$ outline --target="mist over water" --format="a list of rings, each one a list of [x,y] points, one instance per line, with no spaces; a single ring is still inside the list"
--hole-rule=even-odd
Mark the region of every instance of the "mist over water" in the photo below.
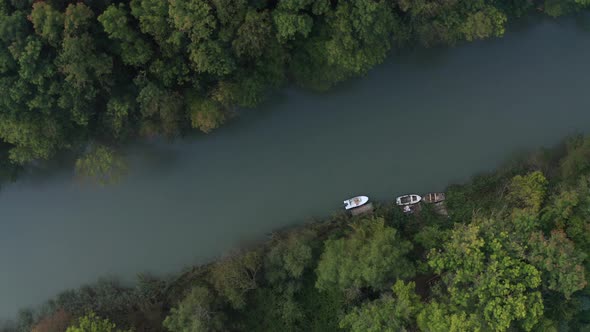
[[[475,173],[493,169],[516,151],[555,144],[566,135],[590,130],[590,99],[586,90],[590,83],[590,33],[585,24],[585,19],[544,20],[514,28],[503,38],[446,49],[420,50],[393,57],[363,78],[348,82],[328,93],[319,94],[287,89],[278,92],[270,103],[256,110],[243,111],[238,119],[209,135],[173,143],[147,143],[128,148],[130,173],[120,184],[103,188],[84,185],[75,181],[70,170],[54,172],[47,178],[26,177],[0,190],[0,318],[14,316],[18,308],[40,303],[62,290],[95,281],[99,276],[114,275],[130,281],[139,272],[172,273],[185,266],[210,260],[245,242],[261,238],[272,230],[304,221],[313,216],[325,216],[340,208],[342,200],[363,193],[374,199],[389,200],[402,193],[441,190],[450,183],[464,181]]]

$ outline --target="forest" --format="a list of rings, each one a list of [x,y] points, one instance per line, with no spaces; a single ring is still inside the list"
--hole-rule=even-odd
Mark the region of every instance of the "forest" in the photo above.
[[[264,243],[240,249],[206,265],[192,267],[169,277],[139,275],[135,286],[129,287],[113,279],[101,279],[97,283],[64,292],[35,309],[22,310],[15,322],[5,324],[0,332],[85,332],[146,331],[192,332],[203,331],[422,331],[426,332],[501,331],[590,331],[590,183],[590,137],[574,136],[557,147],[537,151],[515,159],[492,173],[478,175],[467,183],[447,187],[447,217],[426,206],[416,214],[405,214],[393,203],[379,203],[373,214],[354,217],[342,212],[328,218],[274,233]]]
[[[146,137],[179,137],[195,131],[207,133],[220,126],[242,108],[254,108],[278,87],[292,84],[308,89],[325,90],[344,80],[366,74],[369,69],[382,62],[392,50],[413,47],[429,47],[502,36],[509,20],[537,12],[552,16],[566,15],[581,10],[590,4],[589,0],[208,0],[0,0],[0,179],[13,180],[23,166],[50,159],[67,152],[77,157],[76,168],[82,176],[96,177],[101,182],[107,182],[120,173],[121,161],[116,151],[119,146],[131,139]]]

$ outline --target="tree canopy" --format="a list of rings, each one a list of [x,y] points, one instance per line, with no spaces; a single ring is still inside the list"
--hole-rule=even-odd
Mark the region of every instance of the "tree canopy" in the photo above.
[[[398,278],[409,278],[413,276],[415,271],[413,265],[405,256],[412,248],[411,242],[401,240],[396,229],[386,226],[383,218],[363,220],[360,224],[355,226],[351,234],[345,238],[326,240],[324,251],[319,261],[317,271],[318,276],[316,286],[320,289],[327,289],[331,287],[337,287],[341,289],[371,287],[377,289],[382,289],[390,282]]]
[[[412,43],[426,46],[451,45],[457,42],[502,36],[508,18],[522,15],[534,9],[530,1],[499,0],[494,2],[463,0],[449,1],[321,0],[249,1],[210,0],[54,1],[2,1],[0,13],[0,87],[4,92],[0,98],[0,141],[9,151],[0,165],[22,164],[49,159],[65,149],[83,155],[88,145],[97,144],[114,147],[136,136],[156,136],[177,137],[194,129],[207,133],[222,125],[236,107],[256,107],[275,89],[290,81],[307,88],[326,89],[348,78],[363,75],[386,58],[391,50]],[[588,7],[588,0],[546,1],[535,5],[553,17],[566,14]]]

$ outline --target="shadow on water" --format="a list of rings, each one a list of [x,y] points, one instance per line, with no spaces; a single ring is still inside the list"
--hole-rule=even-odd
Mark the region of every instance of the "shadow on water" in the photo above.
[[[168,173],[178,166],[181,161],[181,152],[176,147],[177,143],[190,139],[188,138],[179,138],[171,140],[161,138],[144,141],[136,141],[121,150],[122,156],[127,162],[129,167],[128,171],[131,176],[138,170],[147,166],[159,172]]]
[[[405,66],[414,66],[429,69],[435,69],[445,65],[447,63],[449,52],[455,47],[444,47],[438,46],[426,48],[417,45],[412,47],[397,49],[392,52],[392,56],[388,57],[385,63],[387,65],[394,63]]]
[[[13,182],[17,183],[21,183],[35,187],[48,185],[57,181],[61,181],[65,178],[71,177],[75,174],[73,173],[76,157],[72,152],[63,152],[49,160],[37,161],[23,168],[21,172],[16,177]]]
[[[583,32],[590,33],[590,16],[588,15],[576,15],[574,19],[575,26],[579,31]]]
[[[141,170],[146,167],[163,173],[170,172],[177,167],[180,161],[181,151],[175,147],[179,142],[186,141],[191,141],[197,137],[185,139],[181,138],[173,140],[160,139],[138,140],[127,143],[125,147],[116,149],[117,153],[122,157],[124,161],[129,167],[128,171],[125,176],[120,180],[124,181],[129,176],[133,176],[135,171]],[[60,153],[50,160],[42,160],[34,162],[21,169],[10,179],[4,179],[0,184],[0,193],[4,189],[10,186],[29,186],[33,188],[37,188],[64,182],[73,182],[77,184],[82,184],[82,182],[77,182],[75,171],[76,160],[80,156],[72,150]]]

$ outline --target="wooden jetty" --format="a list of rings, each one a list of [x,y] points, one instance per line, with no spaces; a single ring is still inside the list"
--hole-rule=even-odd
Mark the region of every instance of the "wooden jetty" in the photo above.
[[[369,214],[373,212],[374,208],[372,203],[368,203],[359,207],[349,210],[352,215],[355,216],[363,214]]]
[[[429,193],[423,196],[423,201],[426,203],[439,203],[445,200],[446,198],[445,193]]]
[[[423,201],[426,203],[433,204],[434,208],[435,211],[439,214],[446,216],[448,216],[448,212],[445,205],[444,200],[445,202],[446,197],[445,193],[429,193],[425,195],[424,196]]]

